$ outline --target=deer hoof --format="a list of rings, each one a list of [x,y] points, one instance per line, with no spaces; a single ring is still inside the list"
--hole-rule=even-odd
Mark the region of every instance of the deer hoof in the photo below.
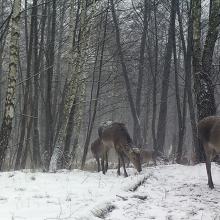
[[[208,183],[210,189],[214,189],[214,185],[211,181],[211,183]]]

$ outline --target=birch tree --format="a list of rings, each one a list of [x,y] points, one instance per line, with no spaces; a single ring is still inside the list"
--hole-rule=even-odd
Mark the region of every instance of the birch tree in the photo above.
[[[18,61],[19,45],[20,27],[19,23],[20,23],[21,0],[14,0],[13,7],[13,11],[11,19],[11,29],[10,50],[10,56],[8,78],[8,85],[6,93],[5,107],[3,120],[0,133],[0,170],[2,169],[2,165],[5,157],[5,153],[7,149],[12,129],[12,124],[14,116],[15,108],[15,97],[16,81],[17,73]]]
[[[202,52],[201,37],[201,0],[193,0],[192,3],[193,28],[193,66],[194,84],[196,100],[197,108],[197,113],[198,121],[205,117],[216,114],[216,107],[214,93],[214,88],[212,80],[212,62],[214,49],[217,38],[218,37],[220,20],[220,0],[215,0],[209,1],[212,3],[210,9],[210,13],[208,25],[208,29],[205,42],[203,51]],[[197,161],[202,161],[205,159],[204,152],[203,148],[200,146],[196,146]]]

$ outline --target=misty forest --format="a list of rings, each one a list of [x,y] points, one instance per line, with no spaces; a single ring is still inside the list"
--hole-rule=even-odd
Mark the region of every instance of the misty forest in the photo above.
[[[131,220],[135,219],[182,220],[220,219],[220,157],[220,118],[219,114],[220,96],[220,0],[0,0],[0,172],[0,219],[7,220],[26,219],[30,220],[59,219],[94,219]]]

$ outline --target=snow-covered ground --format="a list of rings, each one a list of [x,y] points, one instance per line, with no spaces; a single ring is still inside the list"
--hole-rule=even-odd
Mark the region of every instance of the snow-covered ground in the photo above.
[[[220,166],[212,164],[213,178],[215,185],[215,189],[210,190],[207,185],[207,180],[205,166],[204,164],[194,166],[168,165],[162,165],[155,167],[144,168],[141,174],[136,174],[132,168],[128,169],[129,177],[127,178],[116,176],[116,170],[109,170],[106,176],[101,173],[84,172],[79,170],[65,171],[57,173],[42,173],[23,171],[25,172],[6,172],[0,173],[0,220],[54,220],[58,219],[66,220],[79,219],[86,220],[105,219],[112,220],[153,219],[176,220],[180,219],[205,220],[220,220]]]

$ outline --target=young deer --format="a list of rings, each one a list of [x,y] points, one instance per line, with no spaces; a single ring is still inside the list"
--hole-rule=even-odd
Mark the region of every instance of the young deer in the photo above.
[[[117,154],[118,154],[118,170],[117,172],[119,176],[120,174],[120,160],[122,163],[125,177],[129,176],[128,175],[125,167],[125,163],[124,158],[127,156],[139,173],[141,171],[140,154],[136,152],[135,151],[132,147],[133,145],[132,140],[124,124],[115,122],[114,123],[99,128],[98,132],[103,143],[106,149],[113,148],[115,149]]]
[[[206,157],[206,167],[208,179],[208,184],[211,189],[215,188],[214,187],[212,179],[211,170],[211,161],[214,157],[215,155],[220,153],[220,117],[216,116],[209,116],[199,121],[198,126],[198,131],[199,137],[201,140],[205,151]]]
[[[100,169],[100,158],[101,160],[101,164],[102,172],[105,173],[107,171],[108,167],[108,153],[103,144],[104,143],[102,143],[100,138],[97,138],[91,145],[91,151],[93,155],[97,162],[98,170],[99,173]],[[104,166],[104,162],[106,161],[106,163]]]
[[[142,149],[138,149],[140,152],[140,157],[141,163],[146,163],[148,165],[150,161],[153,161],[155,166],[156,164],[155,152],[153,151],[148,150],[144,149],[140,148]]]

